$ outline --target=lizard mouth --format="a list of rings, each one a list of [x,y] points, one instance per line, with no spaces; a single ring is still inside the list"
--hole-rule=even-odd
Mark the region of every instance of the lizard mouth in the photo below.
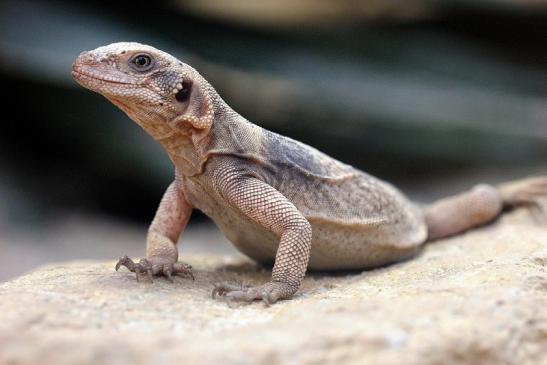
[[[122,85],[130,85],[134,84],[123,75],[111,75],[105,72],[99,68],[93,67],[77,59],[72,66],[72,76],[76,81],[84,86],[88,87],[100,83],[104,83]]]
[[[79,69],[74,69],[73,67],[72,74],[73,78],[77,81],[82,83],[89,82],[98,82],[114,84],[125,85],[130,85],[133,83],[123,81],[119,79],[113,78],[110,79],[102,77],[99,77],[95,74],[88,72],[83,72]]]
[[[124,99],[137,88],[141,88],[148,93],[153,93],[157,96],[153,99],[163,99],[163,97],[154,90],[150,89],[146,85],[142,85],[123,74],[111,75],[112,72],[106,72],[100,67],[91,66],[77,60],[72,67],[71,73],[74,80],[79,84],[89,90],[102,94],[103,96],[116,98],[116,102],[112,101],[123,110],[127,112],[129,107],[117,99]],[[144,99],[141,104],[147,105],[151,103]]]

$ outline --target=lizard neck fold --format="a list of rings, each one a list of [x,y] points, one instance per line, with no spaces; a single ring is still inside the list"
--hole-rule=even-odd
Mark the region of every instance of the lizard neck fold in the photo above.
[[[209,129],[196,129],[190,124],[178,125],[176,132],[159,141],[165,149],[175,166],[186,176],[195,176],[203,173],[207,160],[216,155],[227,155],[251,160],[268,165],[263,156],[267,157],[263,129],[249,122],[230,108],[220,99],[213,102],[215,106],[214,119]]]
[[[194,176],[200,174],[203,170],[203,166],[206,162],[206,158],[203,152],[203,148],[200,142],[196,138],[196,134],[200,134],[199,132],[189,131],[185,131],[180,129],[160,140],[158,140],[162,145],[173,163],[182,174],[186,176]]]

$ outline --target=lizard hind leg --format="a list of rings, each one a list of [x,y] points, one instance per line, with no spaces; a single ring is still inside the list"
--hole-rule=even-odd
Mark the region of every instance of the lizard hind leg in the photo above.
[[[428,228],[428,240],[432,240],[453,235],[487,223],[493,220],[502,212],[503,208],[512,208],[520,206],[538,205],[538,200],[547,196],[547,176],[523,179],[499,185],[495,187],[487,184],[480,184],[470,190],[457,195],[442,199],[425,208],[424,214]]]

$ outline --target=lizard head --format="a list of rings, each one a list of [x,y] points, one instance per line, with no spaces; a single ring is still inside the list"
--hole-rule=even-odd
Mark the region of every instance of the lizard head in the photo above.
[[[214,90],[196,70],[172,56],[155,48],[137,43],[122,42],[100,47],[94,50],[81,53],[72,66],[72,76],[81,85],[104,96],[121,109],[156,139],[160,140],[168,137],[179,131],[203,130],[208,131],[213,121],[214,111],[212,99]]]

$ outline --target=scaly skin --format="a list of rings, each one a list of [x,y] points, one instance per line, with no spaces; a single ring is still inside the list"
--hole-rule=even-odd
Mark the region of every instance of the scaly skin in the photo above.
[[[175,179],[165,193],[148,233],[147,242],[147,257],[136,264],[127,257],[121,257],[116,269],[123,265],[136,274],[163,275],[170,279],[172,274],[191,275],[188,266],[179,262],[176,244],[194,208],[200,209],[212,219],[235,246],[244,253],[262,263],[274,263],[271,282],[257,287],[248,287],[231,283],[216,284],[212,296],[244,301],[262,300],[269,304],[291,297],[298,289],[307,269],[363,269],[391,263],[412,256],[427,239],[434,239],[454,234],[490,221],[500,214],[503,207],[526,205],[547,194],[547,177],[539,177],[495,187],[482,185],[456,196],[444,199],[422,210],[407,200],[401,192],[391,185],[328,156],[304,144],[263,129],[249,122],[230,108],[198,72],[165,52],[137,43],[116,43],[80,54],[73,66],[73,78],[83,86],[101,94],[121,109],[164,147],[175,167]]]

